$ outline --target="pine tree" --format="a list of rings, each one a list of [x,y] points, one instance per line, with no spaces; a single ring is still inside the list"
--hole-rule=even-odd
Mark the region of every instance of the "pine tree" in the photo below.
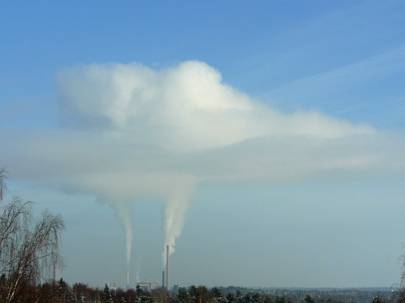
[[[104,290],[104,294],[103,303],[113,303],[113,301],[111,293],[107,284],[105,284]]]

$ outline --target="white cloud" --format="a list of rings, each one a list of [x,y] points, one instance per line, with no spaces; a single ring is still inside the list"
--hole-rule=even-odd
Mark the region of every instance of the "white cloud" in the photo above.
[[[220,74],[205,63],[190,61],[170,69],[156,71],[139,65],[96,65],[81,67],[62,73],[60,77],[61,94],[64,101],[65,108],[76,121],[80,121],[83,127],[89,126],[112,130],[129,132],[134,131],[139,135],[143,135],[148,142],[166,148],[178,151],[198,150],[224,146],[251,138],[267,135],[276,136],[308,136],[314,138],[337,138],[357,134],[370,134],[374,132],[370,127],[354,125],[315,113],[297,113],[290,115],[283,115],[253,100],[245,94],[223,83]]]

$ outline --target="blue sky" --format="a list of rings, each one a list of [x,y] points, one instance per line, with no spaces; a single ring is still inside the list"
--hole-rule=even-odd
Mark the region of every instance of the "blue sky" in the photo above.
[[[106,2],[71,2],[63,4],[42,1],[34,3],[3,3],[1,13],[2,26],[0,30],[2,41],[1,92],[10,112],[20,111],[16,104],[29,102],[34,105],[47,102],[40,117],[27,114],[21,124],[30,122],[34,125],[56,123],[47,113],[53,116],[55,109],[50,100],[55,94],[55,75],[62,69],[73,65],[104,62],[140,62],[147,65],[166,66],[183,60],[196,59],[206,62],[220,70],[226,82],[250,93],[261,96],[273,96],[273,91],[284,87],[284,93],[275,94],[277,105],[282,108],[290,109],[299,107],[329,110],[352,119],[361,119],[390,128],[403,128],[401,85],[404,69],[396,67],[403,64],[404,33],[403,18],[404,4],[400,1],[342,1],[338,3],[321,1],[258,1],[253,5],[241,2],[201,3],[180,2],[155,5],[151,3],[122,2],[118,5]],[[343,68],[355,68],[351,75],[362,84],[353,86],[343,79],[339,90],[328,95],[328,87],[334,85],[325,83],[324,79]],[[314,89],[305,89],[318,92],[315,99],[307,91],[289,92],[289,84],[312,77]],[[393,65],[381,79],[369,78],[370,74],[379,73],[379,66],[373,66],[373,58],[385,57]],[[374,117],[381,109],[390,119]],[[349,110],[353,103],[361,104],[361,108]],[[357,69],[356,65],[368,60],[372,61]],[[390,103],[389,109],[385,109],[383,100]]]
[[[124,63],[136,62],[158,70],[174,66],[186,60],[199,60],[211,66],[221,73],[224,82],[283,113],[310,110],[350,122],[367,124],[381,131],[403,136],[405,128],[405,3],[401,1],[275,1],[167,2],[161,3],[126,1],[71,1],[63,3],[51,1],[25,2],[14,1],[0,3],[0,129],[5,130],[51,130],[60,128],[59,92],[56,78],[67,68],[89,64]],[[271,184],[205,184],[197,189],[174,256],[174,280],[184,284],[201,283],[210,285],[293,286],[388,286],[399,281],[400,261],[404,241],[400,222],[404,204],[404,172],[361,174],[350,178],[342,177]],[[40,206],[62,213],[67,221],[64,246],[66,265],[65,276],[71,281],[80,280],[99,285],[110,279],[122,283],[125,262],[123,233],[112,208],[94,201],[92,195],[72,194],[16,178],[10,180],[12,192],[36,201]],[[156,280],[160,278],[160,247],[162,239],[162,204],[156,202],[135,204],[133,211],[135,230],[135,262],[141,264],[140,274],[143,279]],[[9,163],[0,163],[12,172]],[[94,258],[92,248],[100,252]],[[102,267],[107,263],[109,273]]]

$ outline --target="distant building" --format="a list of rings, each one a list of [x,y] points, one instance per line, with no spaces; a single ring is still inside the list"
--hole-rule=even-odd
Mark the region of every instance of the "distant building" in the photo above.
[[[147,291],[148,292],[152,290],[152,284],[153,286],[152,282],[151,282],[142,281],[137,283],[136,287],[144,291]]]

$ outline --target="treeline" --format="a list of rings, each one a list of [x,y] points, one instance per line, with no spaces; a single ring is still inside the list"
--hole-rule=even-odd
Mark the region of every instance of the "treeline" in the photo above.
[[[376,296],[368,301],[364,301],[362,297],[354,297],[343,299],[329,295],[313,297],[307,294],[302,297],[297,297],[291,294],[279,295],[270,294],[262,291],[251,291],[244,293],[238,291],[229,293],[226,289],[214,288],[209,289],[203,286],[191,286],[187,288],[179,288],[169,292],[165,289],[158,289],[146,290],[138,287],[135,289],[110,289],[106,284],[104,288],[93,288],[81,283],[77,283],[71,286],[61,279],[57,282],[45,283],[38,285],[24,285],[24,291],[11,302],[28,303],[36,302],[39,303],[339,303],[360,302],[379,303],[401,303],[405,302],[405,291],[400,291],[387,297],[380,296]]]
[[[95,288],[91,288],[86,285],[81,283],[77,283],[70,287],[62,278],[59,281],[49,282],[37,285],[33,285],[32,283],[28,283],[22,286],[21,291],[11,302],[20,303],[82,303],[86,302],[103,303],[140,302],[139,299],[143,297],[133,289],[124,290],[118,289],[111,291],[106,285],[106,289],[102,290]],[[0,302],[7,302],[1,300]]]

